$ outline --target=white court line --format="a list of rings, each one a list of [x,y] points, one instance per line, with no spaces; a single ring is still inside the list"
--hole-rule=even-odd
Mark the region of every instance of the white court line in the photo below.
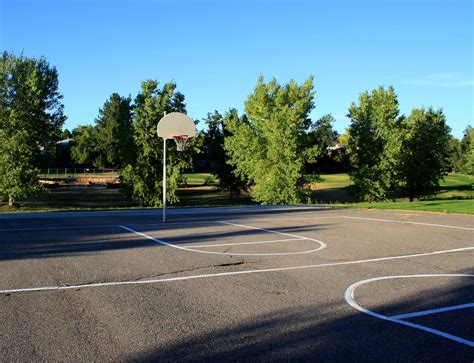
[[[449,334],[442,331],[411,322],[399,319],[395,317],[390,317],[376,312],[363,307],[356,302],[354,298],[354,292],[359,286],[376,281],[392,279],[413,278],[440,277],[474,277],[474,274],[428,274],[424,275],[410,275],[388,276],[373,278],[357,282],[348,287],[344,296],[347,303],[357,310],[368,315],[384,320],[403,325],[424,331],[467,345],[474,348],[474,341],[472,341]]]
[[[346,219],[363,220],[371,221],[384,222],[390,223],[409,224],[427,226],[439,227],[444,228],[450,228],[457,229],[474,231],[474,228],[455,226],[446,225],[430,223],[417,222],[409,221],[403,221],[395,220],[381,219],[371,218],[361,217],[343,216],[342,218]]]
[[[283,242],[290,241],[307,240],[307,238],[291,238],[293,239],[289,239],[273,240],[267,241],[247,242],[232,243],[220,244],[216,244],[208,245],[210,244],[194,245],[187,245],[187,247],[196,248],[201,248],[216,247],[227,246],[244,245],[265,244]]]
[[[267,229],[260,228],[258,227],[250,226],[239,224],[223,221],[216,221],[219,223],[227,225],[236,226],[236,227],[249,229],[258,230],[270,233],[282,235],[291,237],[302,238],[302,237],[298,235],[281,232]],[[306,238],[309,239],[311,238]]]
[[[474,303],[467,303],[469,304],[465,304],[447,307],[422,311],[410,313],[397,315],[395,316],[390,316],[390,318],[395,319],[407,319],[415,317],[430,315],[440,313],[452,311],[469,308],[474,308]]]
[[[128,231],[136,234],[151,240],[157,243],[176,248],[182,250],[201,253],[210,254],[221,255],[244,256],[277,256],[296,255],[312,253],[318,251],[327,247],[325,243],[321,241],[315,239],[309,238],[304,238],[304,239],[316,242],[319,244],[319,247],[311,250],[296,252],[274,253],[234,253],[226,252],[204,251],[196,249],[184,247],[160,240],[141,232],[135,230],[126,226],[121,225],[120,227]],[[218,222],[220,223],[232,225],[244,228],[254,229],[277,234],[286,235],[303,239],[303,237],[295,235],[263,229],[256,227],[252,227],[224,222]]]
[[[351,261],[320,264],[309,265],[288,267],[238,271],[196,275],[148,280],[138,281],[134,280],[130,281],[125,281],[85,284],[64,286],[58,285],[52,286],[25,288],[0,290],[0,294],[6,294],[26,292],[32,292],[58,290],[79,289],[83,288],[112,286],[135,285],[149,284],[169,282],[183,281],[208,278],[243,275],[251,274],[301,270],[317,268],[361,264],[399,259],[412,258],[444,254],[461,252],[474,250],[474,246],[470,247],[456,249],[406,255]]]
[[[263,221],[284,221],[307,220],[340,219],[345,219],[362,220],[380,222],[418,225],[436,227],[456,229],[466,230],[470,231],[474,231],[474,228],[457,226],[429,223],[409,221],[398,220],[382,219],[363,217],[343,216],[326,216],[322,217],[299,217],[277,218],[257,218],[250,220],[258,222]]]

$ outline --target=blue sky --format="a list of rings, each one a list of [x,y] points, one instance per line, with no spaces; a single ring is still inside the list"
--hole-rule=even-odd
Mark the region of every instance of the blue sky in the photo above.
[[[79,124],[91,124],[106,99],[114,92],[134,97],[140,89],[140,82],[146,79],[156,79],[163,83],[173,79],[185,95],[189,116],[199,120],[215,109],[224,112],[232,106],[243,112],[245,99],[252,91],[260,74],[269,79],[274,76],[282,83],[294,79],[302,83],[310,74],[315,76],[315,109],[312,113],[313,119],[330,112],[337,120],[335,127],[340,133],[349,125],[345,116],[351,102],[356,101],[359,93],[384,85],[393,85],[399,97],[401,112],[407,114],[414,107],[442,107],[455,136],[459,138],[467,124],[474,125],[473,92],[474,81],[473,60],[473,0],[376,0],[344,1],[222,0],[218,1],[86,0],[0,0],[0,49],[35,57],[43,55],[59,70],[60,86],[68,119],[65,126],[70,129]]]

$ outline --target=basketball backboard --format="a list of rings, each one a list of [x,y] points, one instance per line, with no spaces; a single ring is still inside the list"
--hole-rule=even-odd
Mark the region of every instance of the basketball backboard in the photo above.
[[[157,129],[158,136],[164,139],[172,139],[176,137],[183,137],[187,138],[194,137],[196,133],[196,128],[194,123],[192,119],[186,115],[178,112],[174,112],[167,114],[160,120],[158,124]]]

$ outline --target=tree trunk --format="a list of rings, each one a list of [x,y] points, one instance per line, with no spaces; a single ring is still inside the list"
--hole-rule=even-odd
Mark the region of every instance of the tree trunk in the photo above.
[[[14,198],[11,194],[9,197],[8,205],[9,207],[13,207],[14,203]]]

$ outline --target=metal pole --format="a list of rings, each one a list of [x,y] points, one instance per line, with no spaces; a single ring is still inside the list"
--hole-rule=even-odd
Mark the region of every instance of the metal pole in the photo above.
[[[167,197],[167,167],[166,158],[167,160],[166,153],[166,138],[163,138],[163,222],[166,222],[166,217]]]

